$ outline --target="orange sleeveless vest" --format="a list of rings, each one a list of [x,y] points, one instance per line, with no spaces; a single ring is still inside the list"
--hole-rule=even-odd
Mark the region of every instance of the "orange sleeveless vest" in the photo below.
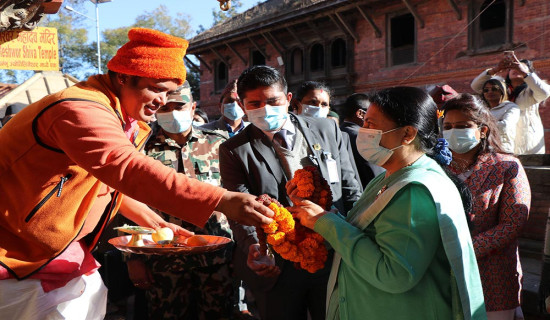
[[[57,93],[48,96],[26,107],[4,128],[0,129],[0,199],[0,263],[18,279],[23,279],[31,275],[63,252],[79,233],[100,189],[102,183],[67,157],[63,151],[43,143],[37,135],[37,125],[42,114],[60,103],[70,101],[89,101],[98,108],[106,108],[120,121],[122,130],[124,125],[119,101],[111,90],[108,75],[99,75]],[[116,192],[94,232],[88,237],[90,249],[94,247],[102,231],[120,207],[121,194]],[[134,143],[139,150],[145,144],[150,131],[148,124],[139,121],[139,131]]]

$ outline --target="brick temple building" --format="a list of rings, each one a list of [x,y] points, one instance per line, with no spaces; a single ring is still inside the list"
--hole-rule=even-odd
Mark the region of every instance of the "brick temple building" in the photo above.
[[[192,38],[188,52],[199,59],[200,65],[191,65],[201,73],[201,108],[211,115],[218,116],[219,95],[229,79],[236,78],[247,66],[265,64],[276,67],[285,74],[291,91],[306,79],[326,82],[334,91],[332,104],[335,108],[351,93],[398,85],[409,85],[429,88],[433,84],[447,83],[460,92],[471,92],[469,85],[472,79],[484,69],[496,65],[503,55],[503,50],[515,50],[517,57],[533,60],[538,73],[544,79],[550,79],[550,51],[545,42],[550,43],[550,2],[546,0],[285,0],[268,0]],[[547,152],[550,152],[550,108],[540,108],[546,131]]]

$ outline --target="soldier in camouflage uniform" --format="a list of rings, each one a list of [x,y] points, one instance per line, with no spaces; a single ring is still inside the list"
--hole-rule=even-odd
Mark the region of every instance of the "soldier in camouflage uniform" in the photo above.
[[[163,255],[141,256],[133,255],[128,264],[132,279],[138,279],[145,269],[153,283],[146,289],[150,319],[230,319],[234,302],[234,291],[230,265],[232,255],[233,243],[231,244],[217,251],[191,255]],[[193,178],[216,185],[220,184],[219,160],[218,152],[219,146],[225,139],[213,133],[204,132],[190,125],[195,107],[189,88],[183,88],[181,92],[168,97],[168,103],[158,111],[157,117],[160,127],[144,148],[147,155],[160,161],[166,165]],[[196,233],[233,237],[226,217],[221,212],[214,212],[203,229],[161,212],[156,211],[166,220]]]

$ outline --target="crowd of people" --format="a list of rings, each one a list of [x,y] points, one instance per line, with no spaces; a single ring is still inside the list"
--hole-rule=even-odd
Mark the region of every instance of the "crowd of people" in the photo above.
[[[108,71],[25,107],[0,128],[0,194],[0,229],[0,314],[10,319],[102,319],[106,312],[107,291],[98,272],[99,265],[90,253],[117,212],[144,228],[170,227],[176,235],[208,234],[230,238],[233,242],[216,251],[186,255],[153,255],[127,254],[124,258],[133,286],[145,293],[148,319],[494,319],[521,319],[521,292],[522,274],[517,241],[528,216],[531,196],[527,176],[516,154],[544,153],[544,132],[537,106],[550,95],[550,86],[536,75],[531,62],[508,54],[497,66],[483,71],[470,85],[477,94],[459,93],[446,84],[429,91],[413,87],[396,87],[349,95],[338,112],[331,104],[332,92],[327,84],[306,80],[293,95],[280,71],[265,64],[248,68],[228,84],[219,97],[219,119],[208,122],[208,116],[198,108],[187,82],[183,60],[188,45],[185,40],[143,27],[129,30],[129,40],[108,63]],[[295,219],[324,238],[329,254],[323,269],[311,274],[275,253],[265,251],[258,227],[273,222],[274,212],[255,198],[265,193],[290,210]],[[307,166],[315,166],[331,188],[333,204],[331,211],[299,197],[293,173]]]

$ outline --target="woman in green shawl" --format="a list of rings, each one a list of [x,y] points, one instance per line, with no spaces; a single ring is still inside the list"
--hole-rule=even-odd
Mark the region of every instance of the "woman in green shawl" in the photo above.
[[[364,125],[359,132],[357,140],[358,149],[364,159],[387,169],[369,183],[360,199],[346,217],[333,210],[328,212],[308,201],[293,196],[294,207],[290,209],[302,224],[321,234],[334,249],[336,253],[327,292],[327,319],[486,319],[482,289],[477,265],[468,228],[464,207],[470,208],[469,192],[455,179],[451,180],[445,168],[451,160],[445,141],[437,138],[437,108],[432,99],[422,90],[411,87],[397,87],[379,91],[369,99],[371,104],[366,113]],[[295,192],[295,186],[289,183],[286,189],[292,196]],[[458,189],[453,180],[460,184]]]

